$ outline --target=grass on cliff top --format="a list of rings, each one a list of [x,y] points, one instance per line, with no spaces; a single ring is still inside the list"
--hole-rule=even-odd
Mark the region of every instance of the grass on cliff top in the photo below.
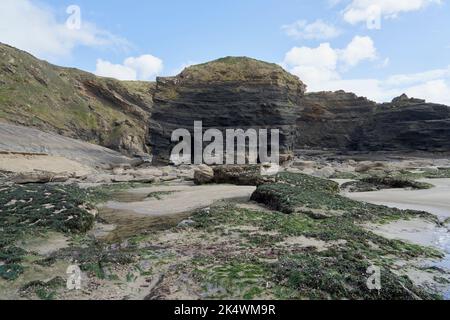
[[[299,78],[289,73],[277,64],[269,63],[246,57],[227,57],[205,63],[188,67],[180,75],[195,81],[240,81],[260,79],[277,81],[281,81],[287,84],[298,86],[303,86]]]
[[[132,135],[140,137],[144,140],[145,120],[140,114],[133,113],[133,108],[123,109],[126,103],[142,106],[145,104],[151,106],[152,102],[151,93],[155,84],[149,83],[147,90],[142,82],[131,82],[123,83],[116,80],[98,77],[80,70],[58,67],[37,59],[29,54],[11,47],[0,44],[0,67],[3,83],[0,87],[0,118],[9,122],[38,128],[106,146],[114,137],[109,136],[116,122],[129,121],[132,125],[126,127],[127,131],[123,136]],[[95,85],[92,89],[84,85],[85,81]]]

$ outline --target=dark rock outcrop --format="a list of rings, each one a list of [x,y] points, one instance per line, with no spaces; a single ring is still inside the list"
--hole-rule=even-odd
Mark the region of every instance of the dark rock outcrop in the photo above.
[[[357,150],[368,151],[419,151],[442,152],[450,151],[450,108],[444,105],[426,103],[419,101],[401,105],[385,104],[378,106],[375,113],[363,123],[363,124],[354,134],[355,140],[357,139],[357,144],[353,147]]]
[[[356,96],[355,94],[341,91],[335,92],[327,92],[307,93],[302,100],[302,104],[303,108],[298,110],[299,114],[296,123],[296,148],[303,149],[315,148],[316,149],[332,149],[347,150],[358,144],[358,138],[355,133],[373,113],[377,105],[376,103],[365,98]]]
[[[305,90],[305,85],[296,77],[283,70],[280,66],[246,58],[236,58],[228,57],[208,63],[187,68],[178,77],[168,78],[158,78],[157,82],[150,128],[150,139],[155,162],[168,162],[171,151],[175,144],[171,142],[171,136],[173,131],[180,128],[187,129],[193,134],[194,121],[203,121],[203,130],[214,128],[221,130],[225,135],[225,129],[280,129],[280,153],[284,155],[291,154],[293,150],[295,134],[295,116]]]
[[[419,99],[409,98],[405,95],[395,98],[391,103],[379,104],[353,94],[339,91],[335,92],[322,92],[306,94],[303,100],[304,109],[300,110],[297,122],[296,148],[303,149],[326,149],[344,151],[425,151],[435,152],[450,151],[450,108],[444,105],[429,103]]]
[[[220,129],[223,133],[227,129],[279,129],[281,161],[290,159],[294,149],[324,149],[340,151],[423,151],[437,152],[450,151],[450,108],[401,95],[389,103],[380,104],[344,91],[330,92],[305,93],[306,86],[297,78],[276,65],[248,58],[225,58],[188,68],[176,77],[158,79],[157,83],[147,82],[131,82],[102,78],[79,70],[58,67],[37,59],[29,54],[0,43],[0,121],[10,124],[31,127],[44,131],[97,144],[120,152],[127,155],[141,155],[152,152],[157,163],[168,163],[171,151],[175,144],[171,142],[171,133],[178,128],[188,129],[193,136],[194,121],[202,121],[204,131],[211,128]]]

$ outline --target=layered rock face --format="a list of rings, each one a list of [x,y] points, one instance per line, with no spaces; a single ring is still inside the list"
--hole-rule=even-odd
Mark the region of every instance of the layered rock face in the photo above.
[[[126,155],[141,155],[152,152],[157,163],[168,163],[171,150],[177,144],[170,141],[172,132],[177,129],[188,129],[193,136],[194,121],[202,121],[203,131],[213,128],[225,133],[226,129],[279,129],[281,160],[288,158],[295,149],[327,149],[339,151],[450,151],[450,107],[431,103],[401,95],[390,103],[380,104],[344,91],[330,92],[305,93],[306,86],[296,77],[283,70],[280,66],[248,58],[224,58],[205,64],[189,67],[176,77],[160,78],[156,82],[131,82],[102,78],[79,70],[58,67],[37,59],[29,54],[0,43],[0,122],[30,127],[68,137],[86,141],[119,151]]]
[[[325,92],[309,93],[305,95],[302,101],[303,108],[299,111],[298,117],[296,123],[296,140],[295,147],[301,149],[315,148],[324,149],[334,149],[347,150],[352,148],[358,144],[359,138],[356,133],[360,127],[362,127],[367,118],[373,114],[378,104],[365,98],[359,97],[352,93],[347,93],[343,91],[336,92]]]
[[[342,151],[413,151],[417,150],[435,152],[450,151],[450,107],[426,102],[419,99],[409,98],[405,95],[396,98],[390,103],[378,104],[353,94],[340,91],[336,92],[322,92],[306,94],[303,100],[304,109],[301,110],[297,119],[297,127],[296,148],[303,149],[328,149]]]
[[[154,104],[150,127],[150,138],[154,159],[158,163],[169,162],[171,150],[176,144],[171,141],[172,132],[177,129],[188,129],[193,136],[194,121],[202,121],[204,131],[211,128],[218,129],[223,132],[224,138],[226,129],[280,129],[280,154],[287,155],[293,151],[295,136],[295,120],[306,86],[296,77],[288,73],[277,65],[246,58],[228,58],[221,59],[208,63],[187,68],[178,77],[157,79],[156,90],[154,96]]]
[[[422,100],[412,99],[408,102],[403,101],[400,105],[395,103],[379,105],[372,117],[368,118],[363,124],[355,133],[358,142],[353,149],[367,151],[413,151],[446,152],[450,151],[450,109],[448,106],[430,103],[426,103]]]

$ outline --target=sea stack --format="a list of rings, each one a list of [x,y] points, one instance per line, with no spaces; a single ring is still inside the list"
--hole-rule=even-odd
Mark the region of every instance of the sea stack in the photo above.
[[[155,163],[169,163],[171,149],[177,144],[171,141],[172,132],[177,129],[188,129],[193,135],[194,121],[202,121],[204,131],[213,128],[223,131],[225,136],[226,129],[280,129],[280,152],[281,160],[289,158],[293,154],[295,135],[295,116],[299,111],[306,88],[299,78],[287,72],[277,65],[243,57],[228,57],[203,64],[189,67],[176,77],[164,78],[158,78],[154,98],[154,107],[151,118],[150,131],[150,142],[152,149]]]

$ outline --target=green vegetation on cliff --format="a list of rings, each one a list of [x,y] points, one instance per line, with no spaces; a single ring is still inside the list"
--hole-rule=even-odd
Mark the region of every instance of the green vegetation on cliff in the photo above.
[[[112,79],[103,78],[78,70],[58,67],[37,59],[29,54],[6,45],[0,44],[0,120],[16,124],[35,127],[39,129],[94,143],[120,151],[128,154],[148,152],[146,145],[147,124],[152,106],[152,94],[155,84],[144,82],[123,82]]]
[[[226,81],[236,82],[245,81],[272,81],[275,83],[294,86],[304,89],[305,87],[298,77],[291,74],[278,65],[246,57],[227,57],[205,63],[188,67],[181,73],[179,77],[193,81],[205,82]]]

